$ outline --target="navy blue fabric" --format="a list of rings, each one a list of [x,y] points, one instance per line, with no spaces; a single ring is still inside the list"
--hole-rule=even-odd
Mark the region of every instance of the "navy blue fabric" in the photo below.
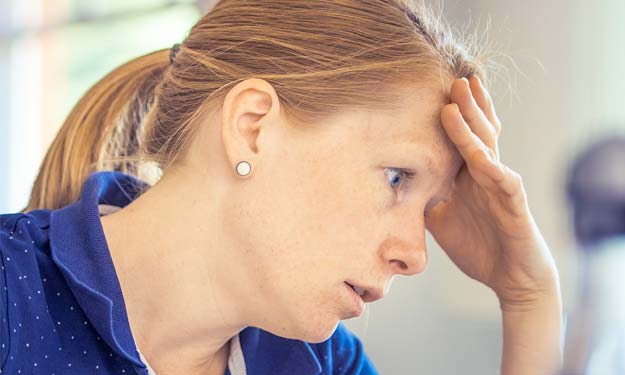
[[[100,222],[98,203],[124,207],[148,188],[147,184],[129,175],[118,172],[104,171],[91,174],[83,184],[80,200],[57,210],[35,210],[25,213],[0,214],[0,318],[0,374],[147,374],[147,368],[140,358],[131,332],[121,289]],[[238,334],[248,375],[379,374],[365,353],[360,339],[340,323],[333,335],[323,343],[315,344],[280,337],[255,327],[247,327]]]

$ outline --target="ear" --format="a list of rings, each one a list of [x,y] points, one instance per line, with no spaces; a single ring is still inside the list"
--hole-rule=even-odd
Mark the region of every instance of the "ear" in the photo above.
[[[241,160],[250,163],[252,172],[256,165],[259,147],[259,136],[263,128],[279,119],[280,109],[279,99],[272,85],[263,79],[251,78],[238,83],[230,90],[224,99],[222,110],[222,120],[221,136],[227,159],[231,166],[232,170],[236,170],[236,166]]]

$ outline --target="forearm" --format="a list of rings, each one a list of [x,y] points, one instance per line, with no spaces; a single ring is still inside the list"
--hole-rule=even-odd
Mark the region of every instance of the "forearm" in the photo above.
[[[501,375],[555,375],[562,365],[562,345],[561,341],[562,323],[562,305],[558,288],[553,293],[537,304],[524,309],[502,307],[503,341],[503,348],[501,368]]]

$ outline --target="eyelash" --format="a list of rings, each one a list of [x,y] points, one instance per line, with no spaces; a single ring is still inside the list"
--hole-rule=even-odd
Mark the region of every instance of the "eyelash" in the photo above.
[[[400,168],[394,168],[390,167],[385,169],[401,172],[399,173],[404,176],[408,179],[414,179],[416,173]],[[424,217],[429,217],[429,213],[426,209],[426,211],[424,211]]]
[[[409,179],[414,179],[414,178],[416,174],[417,173],[409,171],[402,168],[386,168],[387,170],[396,171],[397,171],[406,178]],[[401,182],[400,185],[395,186],[397,187],[401,186]]]

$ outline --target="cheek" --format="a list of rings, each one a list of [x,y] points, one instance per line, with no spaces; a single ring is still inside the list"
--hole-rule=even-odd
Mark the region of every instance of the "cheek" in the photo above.
[[[247,267],[253,270],[255,281],[260,285],[266,286],[259,300],[268,301],[267,321],[278,335],[300,339],[310,342],[321,342],[332,334],[338,321],[345,318],[349,303],[342,288],[344,279],[359,277],[371,261],[374,241],[371,235],[377,219],[377,207],[371,204],[371,198],[365,191],[339,182],[338,177],[326,176],[321,180],[310,174],[303,173],[289,178],[280,178],[281,182],[259,180],[252,182],[248,181],[247,191],[235,195],[238,202],[244,202],[235,206],[239,217],[228,224],[236,227],[237,239],[243,252],[241,256],[247,258]],[[253,192],[258,199],[244,199]],[[281,316],[280,322],[274,321],[275,316]]]
[[[242,256],[261,272],[270,274],[274,277],[303,274],[307,271],[311,261],[320,255],[319,250],[328,247],[319,232],[327,227],[318,215],[320,199],[310,187],[315,181],[302,171],[284,164],[267,166],[263,165],[263,169],[251,179],[237,184],[229,193],[226,211],[233,212],[224,229],[228,231],[233,240],[242,251]]]
[[[314,168],[303,167],[298,169],[282,164],[266,167],[252,179],[237,185],[237,190],[231,192],[229,207],[235,213],[225,226],[242,251],[240,256],[246,259],[248,266],[273,285],[273,292],[279,294],[309,295],[312,299],[331,298],[327,294],[337,295],[336,286],[348,277],[357,277],[372,261],[376,244],[380,242],[379,234],[385,229],[381,225],[380,216],[389,198],[389,193],[374,187],[372,183],[363,185],[354,182],[362,177],[348,176],[342,168],[324,169],[319,172]]]

